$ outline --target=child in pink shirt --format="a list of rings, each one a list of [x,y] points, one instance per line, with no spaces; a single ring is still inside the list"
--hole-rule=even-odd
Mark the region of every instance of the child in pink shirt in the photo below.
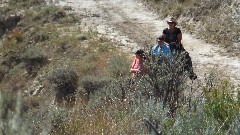
[[[138,49],[135,53],[135,57],[131,67],[130,72],[132,73],[132,77],[134,77],[139,73],[142,75],[145,73],[143,65],[144,57],[144,52],[141,48],[139,51]]]

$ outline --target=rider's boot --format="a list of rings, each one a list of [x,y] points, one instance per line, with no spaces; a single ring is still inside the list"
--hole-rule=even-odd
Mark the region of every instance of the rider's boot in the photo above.
[[[192,69],[190,72],[189,78],[192,80],[198,79],[197,78],[197,76],[193,71]]]

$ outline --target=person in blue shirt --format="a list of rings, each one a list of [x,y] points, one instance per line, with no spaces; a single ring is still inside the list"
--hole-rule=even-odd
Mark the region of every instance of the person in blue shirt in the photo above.
[[[157,38],[157,43],[152,47],[151,54],[152,55],[154,60],[159,59],[157,60],[159,64],[162,63],[167,60],[172,59],[172,56],[170,48],[166,42],[164,41],[164,37],[161,36]]]

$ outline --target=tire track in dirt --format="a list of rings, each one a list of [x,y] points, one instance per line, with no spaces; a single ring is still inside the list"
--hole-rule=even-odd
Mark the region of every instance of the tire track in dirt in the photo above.
[[[167,27],[165,20],[159,18],[157,14],[150,11],[139,1],[135,0],[71,0],[63,0],[58,4],[63,6],[65,5],[72,6],[76,12],[84,16],[80,25],[84,26],[86,29],[92,28],[100,34],[108,37],[112,39],[112,40],[121,44],[124,51],[128,51],[132,52],[139,48],[143,48],[144,45],[154,43],[156,37],[160,35],[163,29]],[[199,79],[203,81],[204,75],[211,70],[219,71],[221,75],[232,80],[232,82],[236,84],[240,84],[240,60],[235,57],[222,56],[219,52],[224,52],[224,50],[213,45],[204,42],[200,40],[195,38],[189,34],[183,33],[183,44],[185,48],[190,54],[193,61],[194,69],[198,75]]]

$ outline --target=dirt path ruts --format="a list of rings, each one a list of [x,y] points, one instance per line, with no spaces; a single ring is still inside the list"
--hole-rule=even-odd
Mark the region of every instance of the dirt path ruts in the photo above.
[[[140,1],[136,0],[70,0],[62,0],[59,4],[63,6],[65,5],[72,6],[75,12],[80,13],[83,17],[81,24],[87,30],[90,28],[94,28],[93,30],[97,31],[100,35],[104,35],[112,39],[116,42],[121,43],[124,51],[128,51],[132,52],[139,48],[141,48],[147,44],[154,43],[155,38],[161,34],[163,29],[167,27],[165,20],[159,18],[158,15],[148,10]],[[224,76],[230,78],[232,82],[236,84],[240,84],[240,61],[238,58],[223,56],[218,52],[224,52],[224,50],[213,45],[204,42],[195,38],[189,34],[183,33],[183,44],[186,50],[189,51],[190,55],[192,58],[195,71],[197,73],[200,80],[203,80],[204,74],[209,72],[209,70],[217,70]]]

